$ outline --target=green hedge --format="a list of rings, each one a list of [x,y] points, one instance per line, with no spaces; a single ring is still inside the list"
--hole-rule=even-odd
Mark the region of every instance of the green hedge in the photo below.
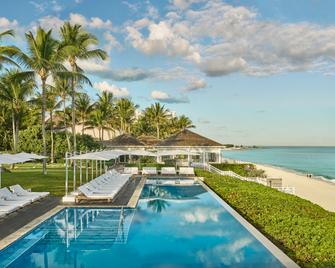
[[[265,171],[257,169],[256,170],[256,166],[252,164],[234,164],[222,163],[220,164],[213,164],[215,167],[224,171],[232,171],[242,176],[247,177],[266,177],[265,175]]]
[[[205,178],[205,183],[236,210],[247,220],[271,240],[275,244],[300,265],[304,267],[335,267],[335,213],[329,212],[320,207],[308,201],[293,195],[283,193],[265,186],[228,177],[221,176],[200,170],[196,170],[197,175]]]

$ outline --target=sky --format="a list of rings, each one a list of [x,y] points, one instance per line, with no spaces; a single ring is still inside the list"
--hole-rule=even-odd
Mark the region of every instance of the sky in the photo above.
[[[82,89],[94,98],[100,91],[110,91],[116,98],[129,97],[143,109],[153,103],[159,101],[172,111],[189,116],[196,126],[195,131],[223,143],[251,145],[282,145],[335,146],[335,19],[334,14],[335,0],[275,0],[271,1],[257,0],[168,0],[125,1],[95,0],[26,0],[1,0],[0,31],[11,29],[16,31],[15,38],[3,40],[7,44],[15,44],[25,51],[26,47],[24,32],[35,31],[38,25],[52,30],[56,38],[63,21],[80,24],[99,38],[98,47],[107,51],[109,56],[106,61],[82,61],[78,64],[85,70],[94,86]]]

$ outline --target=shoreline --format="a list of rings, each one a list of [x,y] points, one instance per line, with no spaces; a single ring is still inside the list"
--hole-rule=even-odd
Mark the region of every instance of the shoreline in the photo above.
[[[295,188],[296,195],[304,199],[306,199],[320,206],[329,211],[335,212],[335,183],[328,179],[314,178],[309,178],[305,175],[294,171],[279,167],[265,164],[260,164],[249,162],[255,165],[257,169],[261,169],[265,171],[266,175],[269,177],[278,177],[282,178],[283,186],[291,186]]]

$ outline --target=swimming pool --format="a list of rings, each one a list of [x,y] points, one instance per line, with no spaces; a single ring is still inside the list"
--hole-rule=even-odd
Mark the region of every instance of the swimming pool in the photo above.
[[[38,226],[29,233],[0,252],[0,267],[139,267],[285,267],[282,263],[232,215],[226,207],[201,185],[182,186],[156,185],[145,185],[136,209],[82,208],[65,208]]]

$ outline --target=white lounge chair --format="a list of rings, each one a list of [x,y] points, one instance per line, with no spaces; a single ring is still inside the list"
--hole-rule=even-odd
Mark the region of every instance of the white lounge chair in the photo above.
[[[17,201],[17,204],[21,206],[22,207],[31,203],[32,202],[32,198],[22,197],[20,197],[9,191],[8,188],[5,187],[0,189],[0,198],[5,200],[8,201]]]
[[[8,201],[1,199],[0,200],[0,212],[3,216],[4,215],[8,214],[17,210],[22,207],[21,206],[19,202],[18,204],[16,201]]]
[[[139,171],[138,167],[124,167],[124,169],[123,173],[126,174],[133,174],[135,175],[139,173]]]
[[[195,175],[194,171],[194,168],[192,167],[180,167],[179,170],[179,175],[184,175],[193,176]]]
[[[145,175],[157,175],[157,168],[155,167],[143,167],[142,170],[142,174]]]
[[[21,187],[22,186],[18,184],[9,187],[12,192],[18,196],[27,197],[33,198],[32,199],[32,201],[35,201],[41,198],[43,198],[49,195],[49,192],[31,192],[26,190]]]
[[[161,170],[161,174],[164,175],[176,175],[176,171],[175,167],[162,167]]]

